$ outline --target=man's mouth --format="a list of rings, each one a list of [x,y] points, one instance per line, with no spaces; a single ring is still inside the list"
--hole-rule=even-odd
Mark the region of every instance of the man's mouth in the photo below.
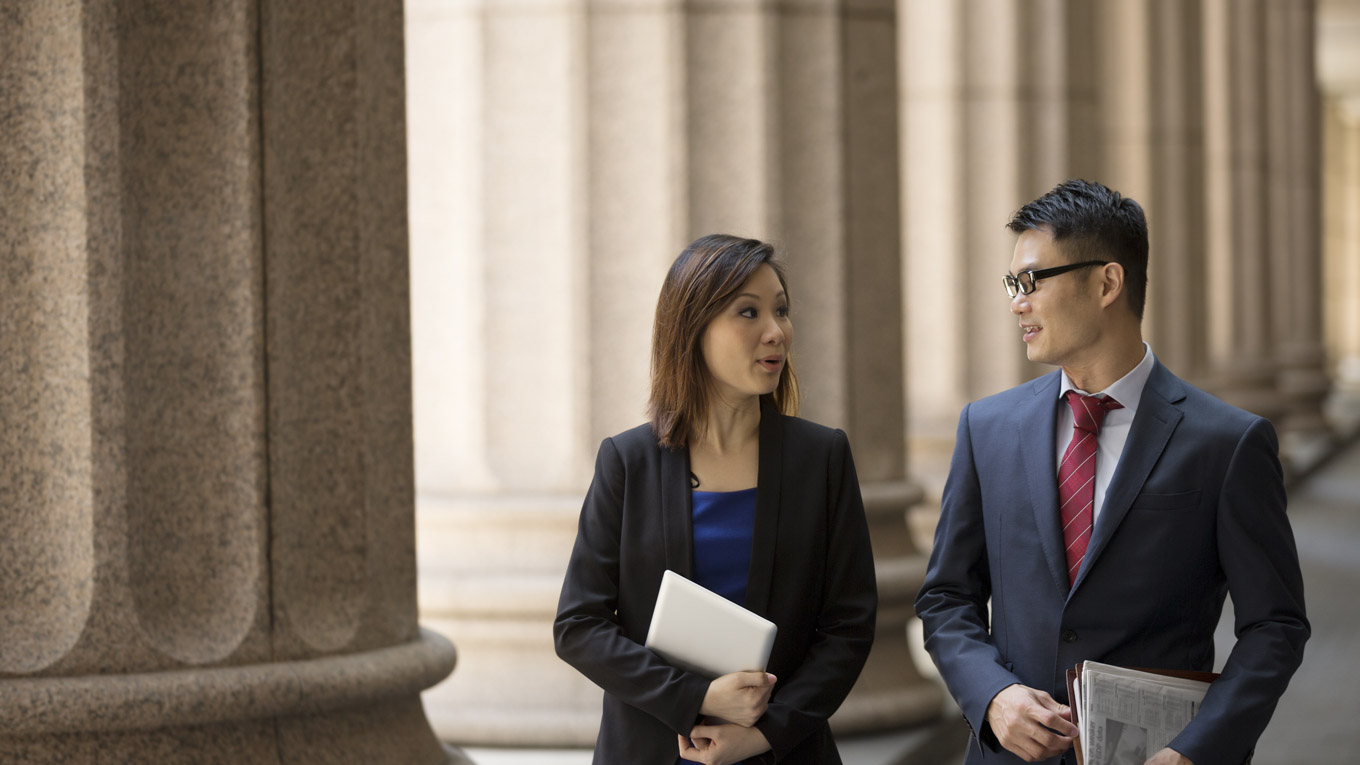
[[[1031,341],[1042,329],[1041,325],[1025,324],[1021,324],[1020,327],[1023,333],[1022,340],[1027,342]]]

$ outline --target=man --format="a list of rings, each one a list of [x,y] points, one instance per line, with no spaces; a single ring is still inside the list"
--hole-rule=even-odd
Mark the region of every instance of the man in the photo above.
[[[916,601],[929,651],[974,733],[967,762],[1075,762],[1064,672],[1085,659],[1126,666],[1194,670],[1213,669],[1213,636],[1227,591],[1233,596],[1237,640],[1225,666],[1190,725],[1148,763],[1239,763],[1246,762],[1297,665],[1310,630],[1304,611],[1301,573],[1289,523],[1275,433],[1269,422],[1224,403],[1178,379],[1158,362],[1140,336],[1149,258],[1147,228],[1140,205],[1099,184],[1070,180],[1019,210],[1007,227],[1019,235],[1005,285],[1030,359],[1062,369],[963,408],[927,577]]]

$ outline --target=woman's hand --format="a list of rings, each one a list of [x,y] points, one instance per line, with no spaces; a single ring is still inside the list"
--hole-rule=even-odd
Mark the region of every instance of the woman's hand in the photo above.
[[[771,748],[763,733],[756,728],[729,724],[704,724],[693,727],[689,737],[678,736],[679,754],[683,759],[708,765],[729,765],[766,752]]]
[[[764,714],[776,680],[775,676],[767,672],[735,672],[719,677],[710,683],[700,709],[702,715],[718,718],[723,721],[749,728]]]

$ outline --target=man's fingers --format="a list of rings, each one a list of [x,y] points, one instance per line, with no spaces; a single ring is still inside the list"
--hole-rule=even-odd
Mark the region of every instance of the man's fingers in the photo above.
[[[1058,736],[1070,738],[1078,733],[1077,727],[1071,723],[1070,719],[1057,712],[1050,710],[1043,710],[1033,717],[1038,723]]]

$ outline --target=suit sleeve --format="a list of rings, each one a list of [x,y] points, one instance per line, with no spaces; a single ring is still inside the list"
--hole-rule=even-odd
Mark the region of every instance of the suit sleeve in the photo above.
[[[995,739],[986,723],[985,712],[993,697],[1004,688],[1021,680],[1006,668],[990,636],[988,602],[991,596],[990,574],[980,485],[973,453],[969,419],[969,406],[962,410],[949,474],[943,491],[941,510],[925,580],[914,604],[923,623],[925,644],[952,695],[956,699],[971,729],[995,748]]]
[[[554,626],[555,648],[559,656],[611,695],[652,715],[678,733],[689,734],[697,718],[709,681],[702,676],[673,667],[624,632],[617,617],[620,586],[620,551],[624,505],[624,466],[611,439],[604,440],[597,456],[595,475],[582,507],[577,536],[564,580]]]
[[[1244,762],[1267,725],[1277,703],[1302,659],[1303,647],[1311,632],[1305,613],[1302,577],[1293,535],[1286,514],[1286,499],[1274,430],[1268,421],[1259,418],[1240,436],[1220,490],[1217,521],[1218,557],[1233,601],[1236,642],[1218,680],[1213,683],[1199,713],[1170,746],[1199,765]]]
[[[758,760],[779,762],[833,714],[849,693],[863,668],[873,642],[877,603],[877,591],[872,549],[856,471],[845,434],[837,429],[830,453],[828,510],[825,571],[821,588],[821,609],[816,622],[816,634],[803,661],[791,675],[779,677],[767,711],[755,724],[771,745],[772,751]]]

